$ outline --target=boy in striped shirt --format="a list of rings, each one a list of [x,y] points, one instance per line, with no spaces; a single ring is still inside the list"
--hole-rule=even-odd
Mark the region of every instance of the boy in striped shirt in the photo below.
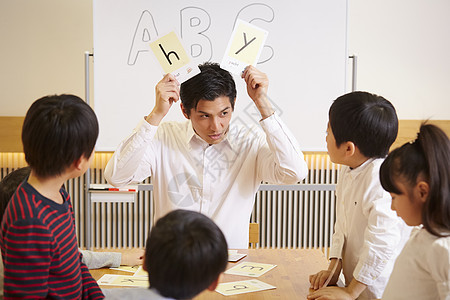
[[[31,172],[27,180],[20,185],[7,207],[2,221],[0,233],[0,243],[4,266],[4,299],[28,298],[51,299],[104,299],[103,294],[87,268],[81,261],[75,230],[75,226],[70,197],[62,186],[69,179],[81,176],[89,166],[98,134],[98,123],[94,112],[82,99],[72,95],[56,95],[41,98],[34,102],[28,111],[23,124],[22,139],[26,161],[31,166]]]

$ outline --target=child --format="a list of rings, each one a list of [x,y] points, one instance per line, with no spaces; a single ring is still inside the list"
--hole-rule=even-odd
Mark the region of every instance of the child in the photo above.
[[[395,110],[391,103],[382,97],[365,92],[354,92],[342,96],[335,100],[330,108],[326,142],[330,159],[334,162],[342,165],[336,188],[336,220],[330,253],[331,262],[328,269],[310,276],[311,287],[316,290],[307,299],[330,299],[377,299],[381,297],[390,274],[396,257],[401,250],[408,237],[410,230],[404,223],[390,208],[390,195],[383,190],[379,181],[379,168],[390,147],[396,138],[398,130],[398,122]],[[336,284],[341,270],[345,278],[345,288],[337,287],[322,287]]]
[[[9,202],[3,217],[0,232],[0,243],[4,269],[4,298],[30,298],[79,299],[100,299],[104,297],[100,289],[81,260],[81,255],[78,250],[72,207],[69,196],[62,186],[69,179],[80,176],[88,169],[98,134],[98,123],[95,114],[89,105],[75,95],[56,95],[41,98],[35,101],[28,110],[23,124],[22,137],[25,158],[31,168],[31,172],[26,182],[22,183]]]
[[[417,138],[414,142],[406,144],[390,153],[380,168],[380,178],[383,188],[392,195],[392,208],[409,226],[417,226],[395,263],[393,271],[383,295],[383,299],[450,299],[450,140],[443,131],[434,125],[422,124]]]
[[[82,254],[82,262],[90,269],[95,269],[105,267],[118,267],[121,265],[141,265],[144,251],[140,249],[133,249],[127,250],[122,253],[118,252],[96,252],[79,249]],[[32,169],[28,166],[17,169],[5,176],[0,183],[0,219],[1,219],[9,201],[19,186],[29,175]],[[0,284],[2,287],[3,281],[1,281]],[[3,276],[2,271],[0,275]]]
[[[190,299],[206,289],[213,291],[217,286],[221,273],[225,271],[228,259],[227,243],[222,232],[216,224],[206,216],[197,212],[185,210],[176,210],[169,213],[157,221],[156,225],[152,229],[147,241],[144,260],[144,269],[149,272],[150,289],[137,288],[129,289],[116,289],[104,290],[107,299],[130,299],[164,299],[168,298],[181,299]]]

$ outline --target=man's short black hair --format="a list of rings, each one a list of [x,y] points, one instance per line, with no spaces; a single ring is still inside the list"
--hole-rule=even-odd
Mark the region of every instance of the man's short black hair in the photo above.
[[[395,109],[391,103],[383,97],[373,94],[365,92],[353,92],[344,95],[336,99],[331,106],[329,112],[329,121],[331,129],[336,141],[337,148],[343,143],[348,141],[353,142],[363,155],[370,158],[382,158],[386,156],[390,147],[396,139],[398,131],[398,121]]]
[[[191,109],[196,109],[197,105],[200,100],[208,100],[212,101],[219,97],[225,96],[229,98],[233,110],[234,108],[236,93],[236,86],[233,77],[228,71],[221,69],[217,63],[212,63],[208,62],[198,66],[202,72],[181,84],[180,93],[181,101],[185,109],[186,114],[190,115]]]
[[[93,151],[98,135],[99,130],[98,123],[95,113],[89,105],[77,96],[64,94],[60,95],[47,96],[37,100],[32,104],[27,113],[24,122],[22,132],[22,139],[25,157],[26,160],[37,176],[46,178],[59,175],[68,167],[83,156],[88,159]]]
[[[1,180],[0,185],[0,221],[2,217],[11,198],[17,189],[20,184],[29,176],[31,170],[29,166],[20,168],[13,171],[7,175]]]
[[[228,260],[228,248],[224,235],[217,225],[208,217],[198,212],[185,210],[174,210],[158,220],[152,229],[146,244],[145,257],[145,265],[148,272],[151,287],[156,289],[162,296],[178,299],[188,299],[192,298],[210,286],[226,268]]]

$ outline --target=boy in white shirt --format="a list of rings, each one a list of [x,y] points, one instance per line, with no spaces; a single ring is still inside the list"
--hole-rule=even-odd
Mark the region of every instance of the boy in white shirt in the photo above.
[[[390,102],[382,97],[364,92],[354,92],[338,97],[330,107],[326,141],[329,155],[332,161],[343,165],[340,172],[336,189],[336,220],[330,253],[331,262],[329,268],[310,276],[311,288],[317,290],[309,295],[308,299],[367,299],[380,299],[389,278],[395,260],[409,236],[410,228],[390,209],[391,197],[382,187],[379,180],[379,168],[397,135],[398,129],[398,121],[395,109]],[[325,287],[329,285],[336,285],[341,269],[345,278],[345,287]]]

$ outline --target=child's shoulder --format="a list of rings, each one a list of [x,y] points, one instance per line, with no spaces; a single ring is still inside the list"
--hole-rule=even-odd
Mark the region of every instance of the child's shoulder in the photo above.
[[[439,237],[439,236],[434,235],[429,232],[424,228],[421,228],[416,231],[414,236],[416,240],[420,243],[431,245],[431,247],[440,248],[446,248],[449,252],[450,250],[450,236]]]
[[[61,195],[68,201],[63,205],[57,204],[41,195],[36,189],[27,182],[25,181],[21,183],[16,191],[13,195],[6,209],[10,211],[15,221],[23,219],[48,219],[46,216],[50,210],[54,210],[64,212],[67,210],[70,204],[70,198],[64,188],[61,188]]]
[[[446,262],[450,264],[450,236],[440,237],[434,235],[430,233],[425,229],[421,228],[412,234],[411,238],[419,249],[423,249],[421,251],[425,257],[426,261],[428,259],[434,260],[438,256],[442,263]]]
[[[367,160],[361,165],[357,168],[353,169],[348,166],[344,165],[341,168],[341,173],[345,175],[349,175],[353,178],[359,181],[371,181],[379,179],[379,170],[384,159],[378,158],[372,158]]]

